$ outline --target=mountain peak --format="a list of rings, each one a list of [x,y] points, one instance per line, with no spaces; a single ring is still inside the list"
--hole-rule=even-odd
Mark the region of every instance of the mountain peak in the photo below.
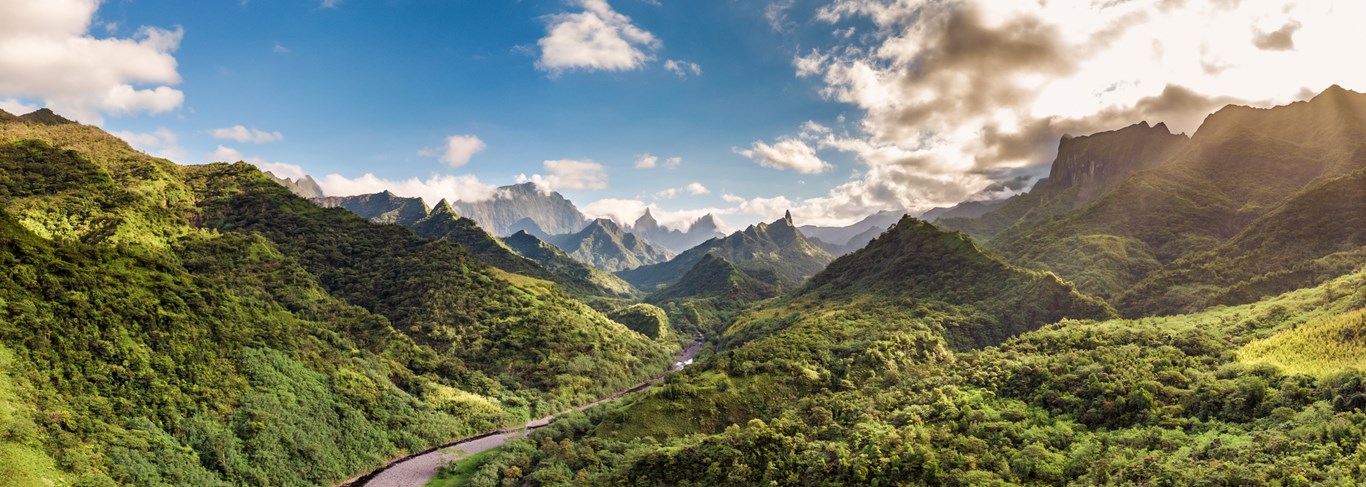
[[[789,225],[793,224],[792,214],[791,214],[790,210],[786,210],[783,220],[783,221]]]
[[[614,233],[621,233],[621,227],[614,221],[608,218],[597,218],[589,225],[592,227],[596,227]]]
[[[74,124],[78,123],[58,115],[48,108],[42,108],[33,112],[17,117],[19,121],[44,125],[56,125]]]
[[[448,215],[454,218],[458,216],[453,208],[445,198],[442,198],[431,210],[429,215]]]
[[[1049,184],[1062,188],[1078,188],[1078,202],[1089,201],[1136,172],[1158,166],[1168,158],[1189,139],[1183,135],[1173,135],[1164,123],[1150,125],[1145,121],[1116,130],[1075,137],[1060,139],[1058,151],[1048,177]]]

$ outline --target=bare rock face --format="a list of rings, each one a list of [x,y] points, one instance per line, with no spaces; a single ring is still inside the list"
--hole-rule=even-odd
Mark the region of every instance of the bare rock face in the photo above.
[[[1137,172],[1158,166],[1189,141],[1188,136],[1171,133],[1163,122],[1152,127],[1144,122],[1118,130],[1077,137],[1062,137],[1057,155],[1048,178],[1049,184],[1064,188],[1074,187],[1078,189],[1076,204],[1081,205],[1104,193],[1108,189]]]

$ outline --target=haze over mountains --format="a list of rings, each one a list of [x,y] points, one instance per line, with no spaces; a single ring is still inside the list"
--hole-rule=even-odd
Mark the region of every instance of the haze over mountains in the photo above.
[[[843,228],[797,226],[791,215],[718,237],[714,218],[704,218],[686,232],[662,229],[647,211],[629,228],[607,219],[589,221],[565,198],[529,185],[514,186],[503,196],[472,207],[393,195],[315,196],[311,178],[283,179],[244,163],[182,166],[143,154],[103,131],[44,111],[18,117],[0,111],[0,264],[11,271],[0,275],[0,473],[20,484],[334,484],[400,455],[583,404],[655,377],[684,342],[701,333],[708,343],[695,364],[631,396],[535,433],[481,459],[469,476],[479,482],[663,485],[1105,483],[1351,484],[1366,481],[1357,467],[1366,429],[1361,313],[1366,297],[1366,96],[1335,86],[1305,101],[1268,109],[1229,106],[1215,112],[1188,138],[1156,122],[1062,139],[1048,178],[1004,202],[971,202],[916,218],[885,211]]]

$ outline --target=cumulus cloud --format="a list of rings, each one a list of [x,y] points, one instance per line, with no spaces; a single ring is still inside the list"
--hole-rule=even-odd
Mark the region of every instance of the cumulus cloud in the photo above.
[[[283,134],[277,131],[273,132],[264,131],[254,128],[248,128],[242,125],[236,125],[232,127],[215,129],[209,132],[213,138],[223,140],[232,140],[241,143],[248,143],[260,144],[278,141],[283,139]]]
[[[800,141],[813,151],[836,150],[852,154],[863,164],[852,179],[821,197],[802,200],[793,214],[855,219],[871,211],[885,209],[913,211],[952,204],[977,195],[1004,179],[1042,174],[1053,157],[1059,137],[1116,129],[1141,121],[1164,122],[1176,132],[1193,132],[1208,113],[1229,102],[1262,106],[1289,102],[1334,83],[1359,89],[1366,86],[1366,64],[1341,62],[1341,48],[1359,41],[1357,19],[1366,18],[1366,5],[1359,2],[1257,2],[1136,0],[1132,1],[1022,2],[1011,0],[836,0],[815,10],[814,17],[836,33],[831,44],[800,52],[793,60],[795,75],[819,80],[821,95],[857,110],[849,123],[832,128],[804,125],[780,140]],[[783,152],[758,143],[741,154],[808,153],[793,143]],[[786,167],[779,156],[769,154],[766,165]],[[858,37],[841,35],[854,25],[860,26]]]
[[[653,168],[657,166],[659,158],[658,157],[647,153],[640,156],[635,163],[634,168],[643,169]]]
[[[451,201],[465,201],[469,202],[486,201],[493,198],[496,191],[495,187],[481,183],[476,176],[468,175],[434,175],[426,179],[413,178],[398,180],[382,178],[369,173],[356,178],[350,178],[336,174],[330,174],[317,181],[326,195],[342,196],[377,193],[387,190],[397,195],[407,197],[420,197],[429,205],[434,205],[444,198]]]
[[[177,134],[169,129],[162,127],[150,133],[138,133],[126,131],[115,131],[109,133],[127,142],[131,146],[148,154],[178,162],[184,163],[189,153],[179,146]]]
[[[692,195],[703,195],[711,193],[709,189],[699,182],[693,182],[679,188],[669,188],[655,193],[654,196],[657,199],[671,199],[681,194],[686,193]]]
[[[421,155],[430,156],[440,153],[440,160],[453,168],[459,167],[469,162],[473,155],[488,147],[478,136],[468,135],[452,135],[447,138],[445,147],[439,151],[427,150],[420,151]]]
[[[701,67],[696,63],[679,60],[668,59],[664,64],[664,68],[671,73],[681,78],[686,78],[690,76],[700,76],[702,73]]]
[[[637,69],[654,58],[652,53],[661,46],[661,42],[651,33],[634,25],[630,18],[613,10],[606,0],[580,0],[581,12],[560,14],[551,16],[546,37],[537,41],[542,53],[535,66],[554,75],[567,70],[585,70],[625,71]]]
[[[564,160],[546,160],[543,165],[548,175],[534,174],[530,176],[519,174],[515,180],[519,183],[532,182],[543,191],[574,190],[588,191],[606,189],[608,178],[602,164],[590,161]]]
[[[755,141],[751,149],[733,149],[737,154],[753,160],[763,166],[778,169],[791,169],[804,174],[815,174],[823,172],[831,166],[817,156],[816,151],[804,141],[794,138],[783,138],[771,145],[761,141]]]
[[[238,150],[228,147],[219,144],[211,155],[212,161],[217,162],[234,162],[243,161],[244,159],[242,155]]]
[[[639,156],[633,166],[638,169],[648,169],[657,167],[661,162],[661,158],[647,153]],[[665,168],[675,168],[682,164],[682,157],[670,157],[662,160],[662,163]]]
[[[96,38],[90,35],[100,0],[46,0],[42,1],[9,1],[0,3],[0,74],[0,96],[25,101],[37,101],[68,117],[87,123],[102,124],[104,114],[117,115],[166,112],[182,106],[184,94],[171,86],[181,82],[174,56],[183,36],[183,29],[168,30],[152,27],[142,27],[130,38]]]

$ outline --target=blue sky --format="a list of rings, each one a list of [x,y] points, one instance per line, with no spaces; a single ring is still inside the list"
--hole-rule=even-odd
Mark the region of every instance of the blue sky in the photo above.
[[[1177,131],[1193,132],[1202,116],[1225,103],[1269,105],[1300,99],[1333,83],[1361,90],[1364,68],[1333,61],[1342,45],[1360,45],[1353,25],[1365,20],[1359,2],[1184,2],[1121,2],[686,0],[248,0],[16,0],[0,5],[0,107],[14,112],[44,106],[114,132],[142,150],[188,164],[240,157],[277,172],[313,175],[335,194],[389,190],[427,198],[484,198],[492,187],[532,179],[567,195],[591,215],[631,220],[648,205],[667,224],[683,224],[709,211],[734,227],[776,218],[791,207],[800,223],[838,224],[884,209],[918,211],[963,200],[1005,197],[1046,173],[1058,136],[1114,129],[1142,120],[1165,121]]]

